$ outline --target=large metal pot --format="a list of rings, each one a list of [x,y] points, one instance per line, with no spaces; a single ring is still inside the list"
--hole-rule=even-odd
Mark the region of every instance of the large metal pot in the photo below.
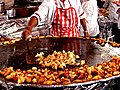
[[[1,3],[0,4],[0,13],[4,14],[5,10],[5,3],[3,2]]]

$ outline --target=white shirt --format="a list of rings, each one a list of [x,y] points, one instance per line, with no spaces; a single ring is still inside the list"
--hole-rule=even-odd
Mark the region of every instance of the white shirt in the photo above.
[[[105,4],[104,5],[105,8],[109,10],[109,17],[112,22],[117,23],[118,21],[118,14],[116,13],[118,9],[120,6],[119,6],[116,4],[112,2],[115,1],[115,0],[106,0]],[[116,0],[117,1],[119,0]]]
[[[118,18],[118,29],[120,29],[120,7],[119,10],[117,10],[118,15],[119,13]]]
[[[97,1],[95,0],[81,0],[82,4],[82,7],[86,17],[85,16],[87,27],[87,29],[90,35],[91,36],[95,36],[99,34],[99,26],[97,21],[98,15],[98,10]],[[83,32],[83,28],[82,30],[80,29],[82,37],[84,35]]]
[[[119,13],[118,20],[118,29],[120,29],[120,15]]]
[[[53,0],[44,0],[43,2],[39,7],[39,9],[31,16],[36,16],[38,20],[38,25],[42,23],[49,24],[51,24],[53,20],[54,16],[54,13],[56,9],[55,1]],[[77,16],[81,18],[80,19],[84,18],[84,14],[82,13],[84,13],[82,8],[81,5],[80,0],[69,0],[71,4],[72,6],[73,7],[74,7],[77,13]],[[64,2],[65,6],[63,4],[60,0],[56,0],[57,4],[58,2],[58,7],[60,8],[64,8],[65,9],[70,7],[70,5],[68,1],[68,0],[67,0]],[[79,22],[77,23],[80,23],[80,20],[78,20]],[[41,22],[40,20],[41,17]]]

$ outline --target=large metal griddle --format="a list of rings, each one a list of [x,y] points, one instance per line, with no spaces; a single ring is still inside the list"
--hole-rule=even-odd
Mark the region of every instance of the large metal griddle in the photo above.
[[[45,37],[34,38],[33,37],[31,41],[28,41],[29,46],[31,51],[35,54],[40,52],[44,52],[46,56],[56,50],[56,51],[60,51],[64,50],[66,51],[70,51],[74,50],[75,54],[78,54],[80,57],[80,59],[84,59],[87,60],[88,65],[95,65],[103,62],[107,60],[110,60],[112,56],[113,55],[108,53],[112,51],[111,50],[110,48],[105,46],[103,47],[102,47],[98,44],[94,43],[96,42],[91,42],[91,40],[87,40],[82,38],[78,38],[60,37],[51,37],[43,36]],[[13,44],[6,45],[0,46],[0,68],[1,70],[5,67],[13,66],[15,68],[13,69],[18,69],[18,68],[23,70],[31,68],[33,66],[39,66],[33,62],[34,63],[29,62],[32,64],[26,64],[26,56],[27,50],[24,48],[26,48],[25,43],[23,40],[20,40]],[[100,84],[101,82],[105,83],[104,82],[120,77],[120,76],[115,76],[105,79],[94,81],[85,82],[81,83],[75,83],[67,85],[51,85],[27,84],[18,84],[11,81],[8,81],[3,78],[4,77],[0,77],[0,85],[6,86],[7,84],[7,87],[14,86],[22,86],[42,88],[51,88],[68,87],[72,87],[77,86],[75,87],[87,85]]]

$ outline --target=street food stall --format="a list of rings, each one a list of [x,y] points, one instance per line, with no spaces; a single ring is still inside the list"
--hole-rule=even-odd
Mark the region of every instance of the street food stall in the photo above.
[[[7,17],[5,16],[0,18],[1,19],[0,24],[0,35],[1,33],[0,40],[0,56],[1,60],[0,61],[0,89],[5,90],[23,89],[21,90],[32,88],[33,90],[38,89],[62,89],[66,90],[70,89],[79,90],[90,90],[99,89],[101,90],[106,88],[112,80],[114,80],[120,77],[120,44],[113,42],[113,37],[111,33],[111,29],[112,23],[108,18],[103,17],[99,17],[98,21],[101,26],[101,37],[99,38],[69,37],[63,37],[55,36],[53,37],[49,35],[50,31],[51,25],[46,24],[42,24],[37,27],[34,28],[32,32],[32,38],[28,40],[25,41],[21,39],[21,34],[27,24],[28,17],[20,18],[16,18],[16,17],[4,20],[2,19]],[[31,6],[29,6],[29,8],[34,8]],[[33,9],[36,10],[36,8]]]
[[[98,88],[100,89],[104,88],[108,85],[110,81],[115,79],[119,77],[119,68],[120,52],[120,48],[119,50],[120,44],[111,41],[107,41],[101,38],[85,38],[81,37],[77,38],[61,37],[55,36],[57,37],[52,37],[48,35],[40,36],[36,35],[38,36],[33,36],[31,40],[26,42],[22,40],[18,35],[17,38],[13,38],[12,41],[2,41],[1,45],[0,46],[0,53],[1,51],[0,58],[1,58],[0,65],[1,63],[0,70],[0,82],[1,86],[8,89],[17,88],[23,88],[25,87],[30,88],[30,87],[35,89],[37,88],[58,89],[68,89],[72,88],[77,89],[85,89],[90,90]],[[13,32],[15,37],[15,35],[17,32]],[[60,58],[62,58],[62,62],[61,63]],[[63,60],[63,57],[67,57],[65,58]],[[27,47],[27,44],[28,44],[29,47]],[[61,57],[57,57],[55,56],[60,56]],[[64,56],[67,55],[69,56]],[[55,62],[57,63],[52,63]]]

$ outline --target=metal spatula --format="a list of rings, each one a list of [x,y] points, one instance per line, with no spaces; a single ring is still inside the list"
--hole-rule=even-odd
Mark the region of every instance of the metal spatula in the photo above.
[[[35,64],[36,62],[35,63],[36,57],[35,59],[35,54],[31,51],[30,50],[28,43],[28,41],[25,36],[24,34],[24,40],[27,48],[26,55],[26,63],[29,64]]]

